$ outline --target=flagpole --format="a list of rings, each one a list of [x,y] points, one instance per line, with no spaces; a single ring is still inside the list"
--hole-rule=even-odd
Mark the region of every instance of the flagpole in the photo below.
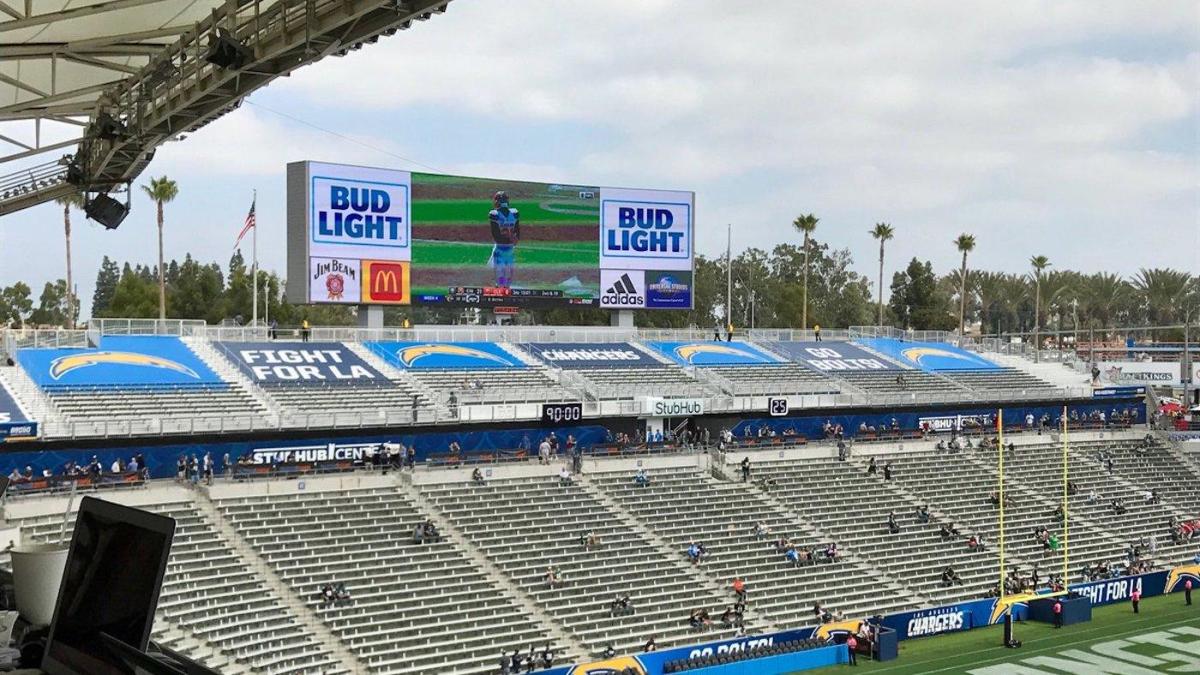
[[[254,223],[252,237],[252,272],[253,276],[252,285],[253,300],[252,305],[252,320],[251,325],[256,327],[258,314],[258,297],[257,292],[258,288],[257,281],[257,250],[256,246],[257,238],[257,222]],[[256,188],[252,200],[252,204],[256,206]]]

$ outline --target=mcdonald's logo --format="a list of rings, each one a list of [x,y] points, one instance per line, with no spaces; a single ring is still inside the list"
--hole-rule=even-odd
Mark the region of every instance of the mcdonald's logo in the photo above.
[[[363,261],[362,288],[362,303],[367,304],[371,303],[392,304],[410,304],[410,273],[409,262]]]

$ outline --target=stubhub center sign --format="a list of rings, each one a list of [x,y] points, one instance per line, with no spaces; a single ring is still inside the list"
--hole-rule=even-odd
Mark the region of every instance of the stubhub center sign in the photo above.
[[[411,177],[408,172],[383,169],[308,162],[308,228],[310,257],[362,258],[390,261],[409,261],[411,257]]]
[[[601,189],[600,228],[600,268],[608,270],[691,270],[693,251],[693,193],[650,190],[612,189]]]

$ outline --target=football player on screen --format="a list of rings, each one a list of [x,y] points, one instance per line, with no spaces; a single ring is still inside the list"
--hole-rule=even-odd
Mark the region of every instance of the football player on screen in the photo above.
[[[489,263],[495,269],[497,287],[511,288],[515,269],[515,248],[519,241],[520,235],[519,213],[517,209],[510,208],[507,193],[500,190],[493,195],[493,207],[489,214],[489,223],[494,244]]]

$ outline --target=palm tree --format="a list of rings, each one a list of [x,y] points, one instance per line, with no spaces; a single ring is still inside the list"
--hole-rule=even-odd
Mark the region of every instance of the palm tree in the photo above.
[[[965,310],[967,290],[967,261],[968,253],[972,251],[975,247],[976,243],[975,237],[971,234],[963,233],[958,236],[954,242],[957,249],[962,255],[962,259],[960,273],[960,303],[959,332],[960,340],[964,336],[965,314]]]
[[[882,296],[884,256],[885,252],[885,243],[893,238],[894,234],[894,228],[886,223],[877,223],[870,232],[871,236],[879,241],[879,274],[878,297],[878,324],[881,328],[883,321],[883,300]]]
[[[158,178],[151,178],[150,184],[141,186],[144,193],[156,202],[157,210],[158,244],[159,309],[159,320],[165,320],[165,271],[163,259],[163,226],[164,222],[163,211],[163,205],[173,200],[178,194],[178,188],[176,182],[165,176]]]
[[[71,240],[71,230],[70,211],[73,207],[78,210],[82,210],[84,203],[83,193],[75,192],[62,196],[55,200],[63,209],[65,241],[66,265],[65,277],[67,290],[67,320],[71,325],[67,327],[73,327],[77,316],[77,304],[74,292],[72,269]]]
[[[1030,263],[1034,270],[1033,277],[1035,285],[1034,339],[1035,361],[1038,360],[1038,356],[1040,352],[1040,310],[1041,292],[1042,272],[1051,264],[1046,256],[1039,255],[1031,257]]]
[[[799,232],[803,233],[804,238],[803,242],[804,258],[802,308],[802,328],[807,329],[808,289],[809,263],[809,250],[810,236],[820,220],[812,213],[798,216],[793,222],[794,228]]]

